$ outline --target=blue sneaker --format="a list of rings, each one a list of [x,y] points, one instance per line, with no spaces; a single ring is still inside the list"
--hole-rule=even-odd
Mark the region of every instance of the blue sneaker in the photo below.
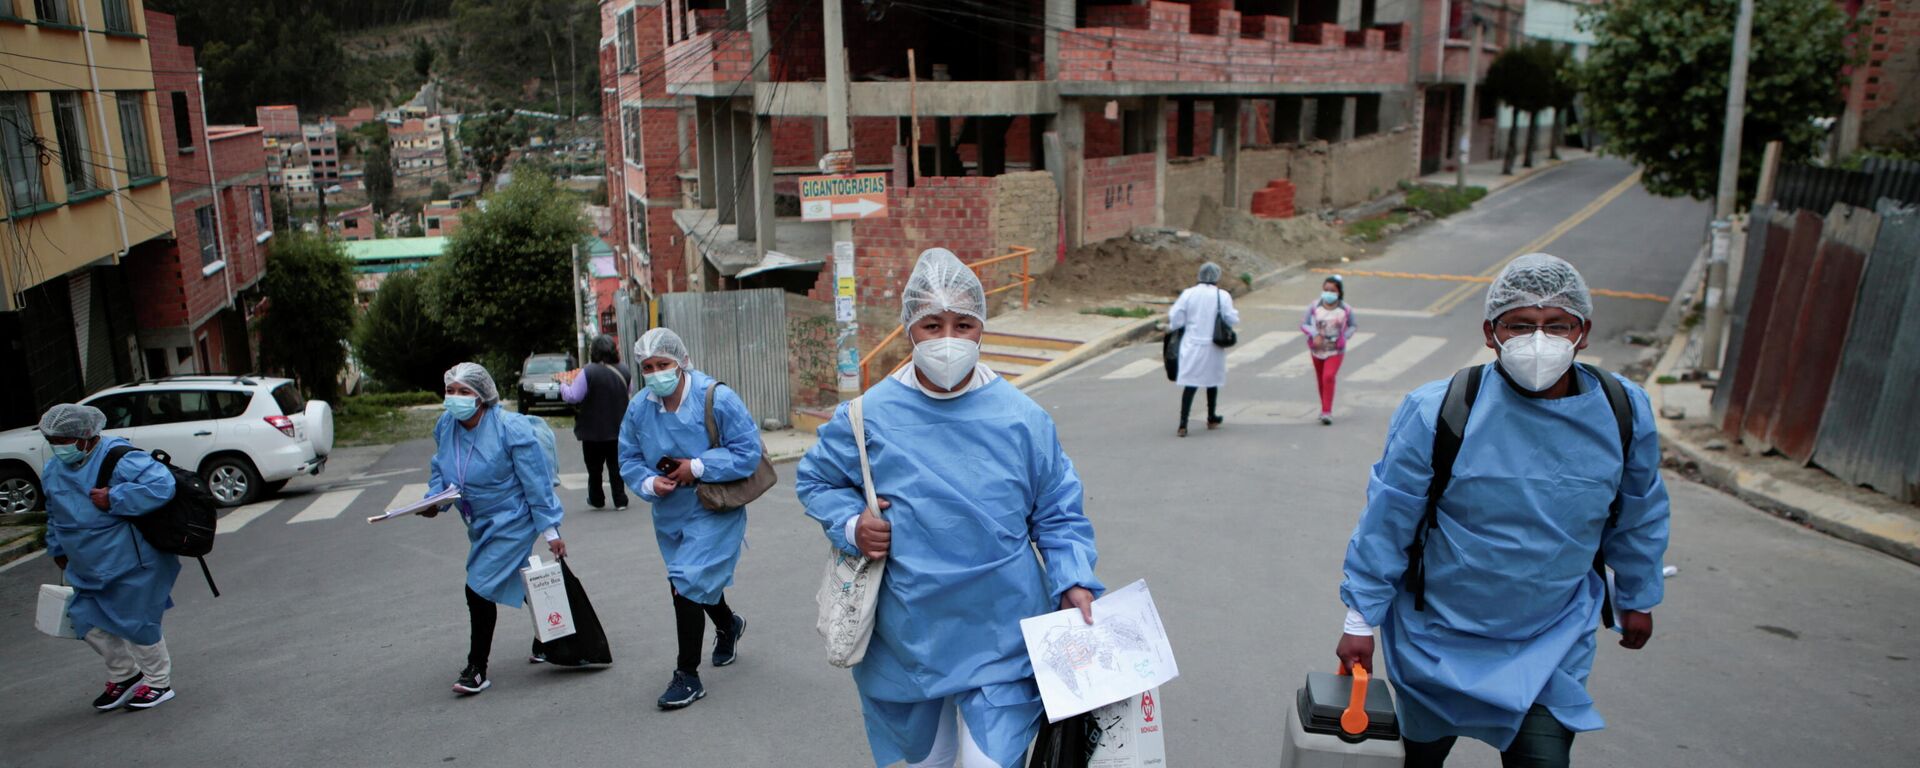
[[[716,644],[712,659],[713,667],[722,667],[730,665],[737,660],[736,643],[743,636],[746,623],[742,617],[736,613],[733,616],[731,631],[716,631]]]
[[[686,707],[705,695],[704,688],[697,673],[675,670],[670,685],[658,700],[657,704],[663,710],[672,710]]]

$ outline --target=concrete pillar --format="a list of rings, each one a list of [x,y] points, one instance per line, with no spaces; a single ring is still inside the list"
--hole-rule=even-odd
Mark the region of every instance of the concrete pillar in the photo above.
[[[1357,126],[1358,98],[1354,96],[1348,96],[1341,101],[1342,109],[1341,126],[1339,135],[1341,141],[1350,141],[1357,136]]]
[[[1046,72],[1036,73],[1035,80],[1058,80],[1060,72],[1061,30],[1076,27],[1076,0],[1045,0],[1043,21],[1046,31],[1044,47],[1044,61]],[[1040,157],[1037,151],[1035,157]]]
[[[1063,227],[1066,247],[1071,250],[1085,243],[1085,196],[1084,189],[1086,120],[1082,101],[1063,98],[1060,111],[1055,118],[1055,127],[1061,146],[1062,170]]]
[[[747,136],[751,148],[752,168],[748,186],[752,193],[752,207],[749,214],[741,217],[740,240],[753,239],[756,243],[756,253],[763,257],[776,244],[775,196],[773,191],[774,173],[774,156],[771,118],[756,115],[753,107],[755,99],[750,96],[744,101],[749,111],[736,114],[747,122]],[[745,21],[749,32],[751,60],[754,64],[752,79],[757,84],[770,80],[769,64],[771,47],[770,12],[771,0],[729,0],[729,13]]]
[[[757,239],[757,192],[755,166],[759,158],[755,143],[754,116],[749,112],[729,109],[733,130],[734,164],[732,172],[737,196],[735,212],[738,229],[737,236],[740,241],[749,241]],[[735,107],[751,100],[733,101]]]
[[[773,122],[771,116],[758,116],[748,115],[754,126],[753,134],[754,158],[753,167],[754,213],[752,217],[758,254],[763,257],[777,244],[776,197],[774,192],[775,170],[775,158],[773,144]]]
[[[1155,208],[1154,221],[1157,226],[1165,226],[1165,204],[1166,194],[1168,149],[1167,122],[1165,118],[1165,109],[1167,101],[1166,97],[1152,97],[1143,111],[1145,119],[1150,122],[1151,150],[1154,155],[1155,181]]]
[[[1195,155],[1194,148],[1195,116],[1195,101],[1190,98],[1182,98],[1177,100],[1177,120],[1176,147],[1175,154],[1180,157],[1191,157]],[[1220,116],[1216,113],[1215,117],[1216,125]]]
[[[708,101],[712,117],[714,138],[712,143],[715,161],[713,167],[715,198],[715,207],[720,225],[736,223],[738,197],[739,163],[736,153],[739,145],[734,136],[735,128],[730,101],[725,99],[713,99]]]
[[[1245,121],[1240,119],[1243,101],[1236,98],[1227,98],[1214,101],[1214,130],[1217,137],[1216,144],[1222,161],[1223,173],[1223,186],[1220,199],[1223,207],[1230,209],[1237,208],[1240,203],[1237,198],[1239,183],[1240,148],[1244,141],[1243,133]]]
[[[696,99],[694,108],[696,128],[698,187],[698,203],[700,208],[715,208],[718,203],[717,179],[719,134],[715,121],[711,99]]]
[[[1315,96],[1313,107],[1314,112],[1311,133],[1311,140],[1332,142],[1340,139],[1343,119],[1345,115],[1346,97],[1338,95]]]
[[[1300,143],[1306,139],[1305,127],[1305,99],[1300,96],[1282,96],[1276,98],[1272,131],[1275,144]]]

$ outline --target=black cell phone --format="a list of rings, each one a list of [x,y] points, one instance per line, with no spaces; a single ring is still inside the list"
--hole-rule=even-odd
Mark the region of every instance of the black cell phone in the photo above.
[[[656,467],[656,471],[663,475],[670,474],[678,469],[680,465],[681,461],[671,458],[662,458]]]

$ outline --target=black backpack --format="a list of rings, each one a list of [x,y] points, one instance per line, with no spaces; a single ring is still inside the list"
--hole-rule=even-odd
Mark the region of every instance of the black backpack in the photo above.
[[[1427,500],[1424,516],[1407,551],[1409,563],[1405,578],[1405,586],[1413,595],[1417,612],[1425,609],[1425,577],[1423,555],[1428,532],[1437,527],[1438,505],[1452,478],[1452,468],[1461,446],[1466,425],[1483,379],[1484,366],[1471,366],[1455,373],[1447,388],[1436,425],[1431,462],[1433,473],[1426,496]],[[1576,365],[1597,377],[1614,414],[1623,450],[1622,481],[1624,485],[1625,460],[1630,456],[1633,427],[1632,404],[1622,383],[1610,373],[1586,363]],[[1610,585],[1604,593],[1600,621],[1602,627],[1612,628],[1612,591]],[[1616,528],[1622,504],[1619,485],[1610,505],[1606,529]],[[1605,582],[1604,546],[1595,548],[1594,568]]]
[[[133,525],[155,550],[197,559],[214,597],[220,596],[203,556],[211,551],[216,534],[218,503],[199,476],[192,472],[172,465],[155,457],[173,475],[175,482],[174,496],[159,508],[147,514],[131,518]],[[96,488],[110,487],[113,474],[122,456],[137,449],[127,443],[110,448],[102,463]]]

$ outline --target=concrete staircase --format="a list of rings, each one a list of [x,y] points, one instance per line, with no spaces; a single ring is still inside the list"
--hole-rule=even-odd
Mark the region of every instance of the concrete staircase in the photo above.
[[[1023,375],[1051,362],[1081,346],[1081,341],[987,331],[983,336],[981,359],[1008,381],[1017,383]]]

